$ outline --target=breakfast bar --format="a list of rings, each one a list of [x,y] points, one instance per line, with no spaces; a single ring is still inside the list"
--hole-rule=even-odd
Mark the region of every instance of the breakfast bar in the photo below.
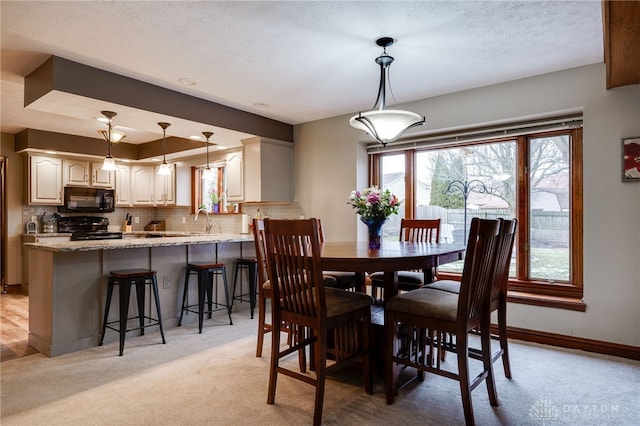
[[[214,261],[231,265],[234,259],[254,253],[253,236],[245,234],[194,234],[168,233],[156,238],[130,238],[115,240],[75,241],[25,244],[28,250],[30,270],[29,344],[40,352],[52,357],[98,345],[107,287],[107,276],[111,270],[138,268],[155,270],[157,274],[164,329],[177,326],[182,301],[181,287],[184,281],[185,268],[188,262],[201,261]],[[117,341],[117,333],[108,333],[104,342]],[[197,292],[189,290],[188,298],[195,300]],[[113,319],[117,318],[117,305],[111,308]],[[195,320],[195,316],[183,319],[183,324]],[[151,304],[148,299],[145,303],[145,310],[150,310]],[[233,272],[227,267],[227,274]]]

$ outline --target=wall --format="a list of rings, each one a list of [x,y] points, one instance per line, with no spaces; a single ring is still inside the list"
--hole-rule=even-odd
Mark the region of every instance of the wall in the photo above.
[[[6,283],[12,285],[21,283],[21,235],[23,231],[22,212],[22,202],[23,161],[22,156],[14,152],[14,135],[2,133],[0,155],[7,158],[6,173],[7,231],[7,260]]]
[[[428,99],[400,106],[427,117],[426,133],[504,120],[538,116],[554,112],[582,109],[584,114],[583,192],[584,196],[584,302],[588,305],[585,313],[509,303],[508,321],[511,326],[628,345],[640,346],[640,192],[640,183],[621,183],[621,138],[640,136],[640,85],[627,86],[607,91],[605,87],[605,64],[587,66]],[[346,115],[295,126],[295,197],[309,217],[321,217],[328,240],[348,239],[356,236],[355,215],[345,203],[350,190],[366,186],[367,164],[364,142],[370,141],[360,132],[350,128],[348,121],[350,115]],[[363,227],[358,225],[360,238],[364,238]]]

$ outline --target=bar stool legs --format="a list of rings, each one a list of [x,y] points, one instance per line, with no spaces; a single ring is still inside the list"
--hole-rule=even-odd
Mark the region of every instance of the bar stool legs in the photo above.
[[[240,295],[236,295],[237,283],[239,272],[240,270],[244,269],[248,271],[249,281],[249,290],[250,314],[252,320],[254,318],[254,314],[256,302],[257,280],[257,259],[248,259],[240,258],[235,260],[233,296],[231,302],[231,307],[233,307],[233,300],[246,301],[243,297],[247,295],[242,293],[242,275],[240,275]]]
[[[188,264],[185,276],[185,281],[183,293],[183,301],[178,326],[181,326],[183,315],[185,311],[198,314],[199,335],[202,333],[204,313],[207,313],[210,320],[212,317],[212,312],[221,309],[226,309],[229,317],[230,325],[233,325],[231,314],[231,305],[229,300],[228,287],[225,268],[224,264],[216,263],[198,263],[194,262]],[[197,273],[198,297],[198,304],[189,305],[187,300],[189,279],[192,273]],[[213,300],[213,288],[214,276],[222,275],[225,298],[225,304]],[[207,303],[207,308],[205,311],[205,298]],[[197,310],[193,309],[197,305]]]
[[[131,287],[135,285],[138,310],[138,314],[139,328],[141,335],[144,335],[144,329],[147,327],[158,325],[161,335],[163,344],[167,343],[164,335],[158,290],[156,272],[144,269],[131,269],[129,270],[112,271],[109,276],[108,289],[101,336],[99,343],[101,347],[103,343],[106,329],[109,328],[119,333],[119,356],[123,355],[124,344],[127,330],[128,332],[134,329],[127,329],[129,303],[131,291]],[[145,289],[146,285],[151,285],[156,308],[157,319],[152,318],[144,315]],[[119,285],[119,319],[116,321],[108,321],[109,312],[112,298],[113,289],[115,285]],[[118,329],[111,324],[119,323]],[[145,325],[145,320],[151,321]]]

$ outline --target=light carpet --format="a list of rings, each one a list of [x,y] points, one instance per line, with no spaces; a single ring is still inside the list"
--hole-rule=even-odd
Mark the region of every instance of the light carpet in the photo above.
[[[196,323],[166,331],[167,345],[161,345],[159,333],[127,338],[123,357],[117,356],[117,342],[54,358],[37,354],[1,363],[1,424],[7,425],[303,425],[312,423],[314,391],[312,387],[284,376],[279,377],[275,405],[266,405],[270,339],[266,343],[262,359],[255,357],[256,320],[249,320],[246,311],[234,312],[234,326],[225,325],[223,319],[205,321],[203,333],[199,336]],[[510,343],[513,379],[505,380],[500,363],[495,364],[499,407],[490,407],[485,386],[481,385],[472,394],[477,425],[569,424],[574,425],[640,425],[640,363],[624,359],[513,341]],[[327,382],[323,420],[324,425],[464,424],[458,382],[429,374],[423,383],[413,382],[400,390],[394,405],[386,405],[382,379],[377,376],[373,396],[364,393],[359,368],[349,368],[334,372]],[[453,356],[446,362],[453,365]]]

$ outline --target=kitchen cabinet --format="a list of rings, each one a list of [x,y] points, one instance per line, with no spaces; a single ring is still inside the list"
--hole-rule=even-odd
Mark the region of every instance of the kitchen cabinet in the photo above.
[[[91,186],[96,187],[111,189],[113,189],[115,185],[115,171],[110,171],[102,170],[102,162],[91,162]]]
[[[175,184],[176,170],[175,165],[170,165],[171,169],[171,174],[167,175],[158,175],[157,172],[160,167],[154,167],[154,172],[155,190],[153,199],[154,199],[156,205],[176,205],[175,190]]]
[[[292,179],[293,175],[293,144],[289,143],[256,137],[243,140],[244,186],[244,202],[273,201],[291,201],[293,197]]]
[[[155,187],[154,176],[154,166],[135,165],[131,167],[130,179],[131,181],[131,192],[132,204],[144,206],[144,205],[149,206],[154,205],[154,192]]]
[[[28,196],[29,204],[44,205],[62,205],[63,201],[63,160],[59,158],[43,156],[34,156],[29,156],[29,165],[28,169],[29,187]]]
[[[244,200],[244,192],[243,165],[242,152],[227,153],[226,162],[226,172],[227,188],[226,186],[227,201],[231,202]]]
[[[79,186],[88,187],[90,184],[90,164],[89,160],[63,159],[63,168],[64,186]]]
[[[130,175],[131,173],[131,167],[126,164],[117,164],[115,174],[115,188],[116,206],[132,206],[131,183]]]

